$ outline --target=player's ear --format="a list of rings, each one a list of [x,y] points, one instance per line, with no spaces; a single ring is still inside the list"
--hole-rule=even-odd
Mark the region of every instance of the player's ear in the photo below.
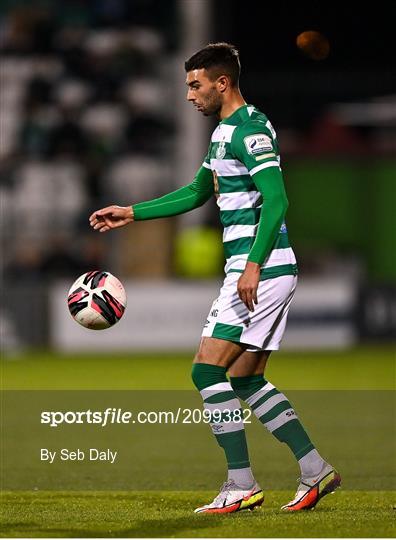
[[[225,92],[228,87],[229,89],[230,83],[229,79],[226,75],[222,75],[216,80],[217,87],[220,93],[224,93]]]

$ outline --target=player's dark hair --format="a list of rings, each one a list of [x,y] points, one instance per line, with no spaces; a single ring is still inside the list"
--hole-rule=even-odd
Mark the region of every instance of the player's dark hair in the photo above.
[[[210,79],[214,80],[220,76],[225,75],[229,76],[232,86],[238,86],[240,73],[240,66],[239,53],[235,46],[231,44],[223,42],[209,44],[197,52],[185,62],[185,71],[189,72],[196,69],[207,69]]]

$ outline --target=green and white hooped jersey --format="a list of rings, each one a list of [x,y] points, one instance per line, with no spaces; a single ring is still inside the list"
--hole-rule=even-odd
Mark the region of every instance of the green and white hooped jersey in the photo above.
[[[280,170],[280,159],[276,134],[268,118],[253,106],[245,105],[221,122],[213,132],[207,155],[202,165],[213,172],[214,189],[220,211],[220,218],[224,228],[223,237],[224,250],[226,259],[225,272],[243,272],[250,250],[255,240],[262,204],[262,197],[251,178],[257,173],[271,167],[275,167]],[[283,223],[271,252],[262,264],[261,279],[268,279],[283,275],[298,274],[295,256],[289,242],[285,223]]]

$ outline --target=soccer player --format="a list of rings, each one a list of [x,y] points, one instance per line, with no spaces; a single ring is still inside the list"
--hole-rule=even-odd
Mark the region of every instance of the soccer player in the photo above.
[[[271,352],[279,349],[297,280],[296,260],[288,239],[285,216],[288,203],[282,178],[277,136],[268,118],[254,106],[246,103],[239,89],[240,64],[238,51],[228,43],[214,43],[206,46],[185,62],[187,98],[203,116],[217,115],[219,123],[212,135],[207,154],[192,183],[160,198],[124,207],[113,205],[94,212],[90,218],[91,226],[102,233],[135,221],[167,217],[190,211],[204,204],[214,195],[220,210],[220,218],[224,228],[223,239],[226,261],[224,282],[219,295],[211,307],[192,369],[192,380],[202,395],[205,409],[211,412],[211,425],[213,433],[225,453],[228,467],[228,477],[214,501],[194,510],[198,513],[228,513],[261,505],[264,499],[263,491],[255,479],[250,464],[239,398],[247,403],[261,422],[278,440],[287,444],[298,462],[301,472],[301,479],[294,499],[282,507],[287,512],[313,508],[322,497],[339,486],[341,479],[336,470],[320,456],[286,396],[264,378],[264,370]]]

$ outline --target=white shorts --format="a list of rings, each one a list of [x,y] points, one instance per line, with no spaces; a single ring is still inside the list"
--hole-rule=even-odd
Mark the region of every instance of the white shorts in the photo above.
[[[297,277],[293,275],[288,275],[260,281],[257,293],[258,304],[254,306],[254,312],[250,312],[240,299],[237,292],[237,283],[241,273],[231,272],[226,276],[218,298],[213,303],[202,333],[202,337],[212,337],[249,345],[246,351],[278,350],[284,333],[289,310],[297,282]]]

